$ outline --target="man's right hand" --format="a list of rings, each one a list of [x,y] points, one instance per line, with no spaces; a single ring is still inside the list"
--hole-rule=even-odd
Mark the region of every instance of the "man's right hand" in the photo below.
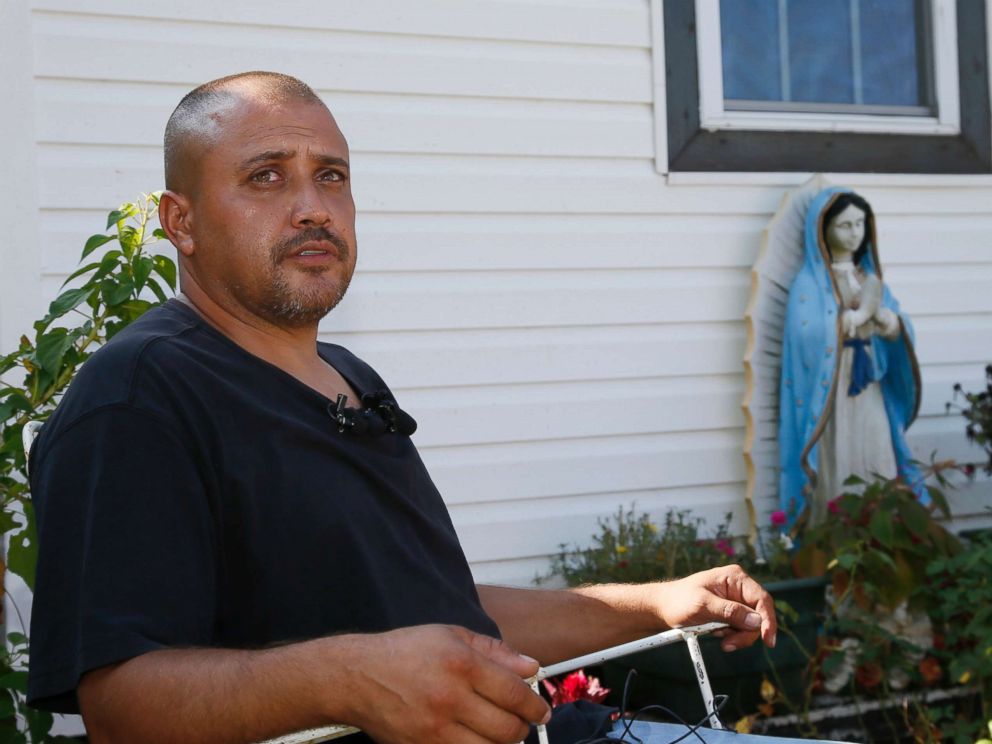
[[[350,670],[354,724],[383,744],[453,744],[516,743],[526,738],[530,725],[546,721],[550,716],[549,705],[523,680],[537,673],[538,662],[514,651],[502,641],[454,626],[429,625],[401,629],[377,635],[364,636],[358,665]]]

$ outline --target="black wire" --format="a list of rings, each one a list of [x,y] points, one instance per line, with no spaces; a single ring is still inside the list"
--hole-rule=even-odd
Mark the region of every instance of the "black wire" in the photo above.
[[[643,740],[630,732],[631,725],[643,714],[652,711],[660,711],[674,719],[679,724],[687,727],[686,733],[667,744],[678,744],[693,735],[703,744],[707,744],[705,739],[698,733],[698,729],[710,721],[711,717],[718,714],[726,706],[730,696],[719,694],[714,696],[714,710],[706,715],[694,725],[690,725],[679,715],[665,706],[658,704],[647,705],[639,709],[629,718],[621,717],[624,729],[619,738],[601,737],[583,740],[575,744],[614,744],[628,740],[624,737],[630,736],[636,744],[643,744]],[[631,684],[637,673],[635,669],[630,669],[625,680],[621,703],[621,716],[626,711]]]

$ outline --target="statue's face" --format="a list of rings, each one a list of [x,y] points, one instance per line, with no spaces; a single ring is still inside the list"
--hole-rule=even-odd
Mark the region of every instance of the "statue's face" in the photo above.
[[[834,261],[849,261],[864,239],[865,231],[865,211],[851,204],[833,218],[828,225],[826,233],[827,243]]]

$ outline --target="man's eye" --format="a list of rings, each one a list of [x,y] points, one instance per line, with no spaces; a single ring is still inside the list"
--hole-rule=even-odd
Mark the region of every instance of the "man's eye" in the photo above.
[[[328,170],[330,171],[325,171],[319,175],[319,180],[334,182],[343,182],[347,180],[347,176],[343,172],[335,170]]]
[[[278,180],[278,173],[271,169],[263,169],[252,174],[251,179],[253,182],[266,183],[273,182]]]

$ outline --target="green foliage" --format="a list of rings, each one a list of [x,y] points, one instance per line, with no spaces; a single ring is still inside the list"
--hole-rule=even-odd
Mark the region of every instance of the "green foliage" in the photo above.
[[[947,411],[957,408],[967,421],[966,432],[968,439],[984,448],[987,458],[984,468],[986,473],[992,474],[992,364],[986,366],[985,371],[987,382],[985,390],[978,392],[965,392],[960,384],[954,385],[954,395],[955,401],[961,396],[968,404],[964,407],[952,402],[947,404]]]
[[[551,576],[561,575],[570,586],[592,583],[615,582],[639,582],[670,579],[732,562],[735,552],[729,533],[731,514],[727,515],[713,537],[703,538],[700,533],[705,521],[691,518],[688,511],[668,511],[661,529],[645,514],[636,515],[633,505],[628,511],[621,506],[610,520],[599,519],[599,533],[592,536],[593,547],[583,549],[562,545],[559,554],[552,559]]]
[[[930,562],[927,568],[928,583],[924,592],[940,640],[938,653],[952,681],[977,686],[981,694],[984,720],[992,720],[992,535],[986,534],[973,539],[965,549],[953,556],[939,557]]]
[[[159,195],[155,192],[110,212],[106,226],[109,233],[90,236],[82,252],[81,261],[108,244],[100,258],[84,264],[67,279],[58,297],[50,304],[47,315],[33,324],[33,339],[23,335],[17,348],[0,359],[0,435],[0,534],[9,537],[5,569],[17,574],[33,589],[37,550],[34,513],[29,496],[22,433],[28,423],[46,421],[80,366],[96,349],[153,306],[165,301],[176,288],[176,266],[169,257],[149,254],[148,246],[165,236],[160,230],[149,231],[149,224],[157,207]],[[51,716],[28,709],[23,703],[26,680],[27,639],[11,633],[14,651],[0,656],[0,731],[5,741],[50,742]],[[28,729],[19,732],[10,727],[12,740],[5,737],[14,712],[23,716]],[[20,374],[21,383],[8,382]]]
[[[891,610],[909,599],[916,608],[922,605],[917,592],[925,580],[926,567],[931,558],[952,556],[961,550],[960,541],[935,520],[933,512],[920,504],[912,490],[899,479],[881,479],[868,483],[853,477],[847,480],[848,490],[829,504],[830,518],[821,524],[807,529],[803,535],[803,544],[796,557],[796,563],[802,573],[808,575],[830,570],[837,596],[850,593],[857,604],[866,610],[876,607]],[[936,482],[928,488],[935,508],[949,517],[949,508],[943,490],[947,483],[944,471],[958,467],[951,463],[933,463],[928,470]]]

